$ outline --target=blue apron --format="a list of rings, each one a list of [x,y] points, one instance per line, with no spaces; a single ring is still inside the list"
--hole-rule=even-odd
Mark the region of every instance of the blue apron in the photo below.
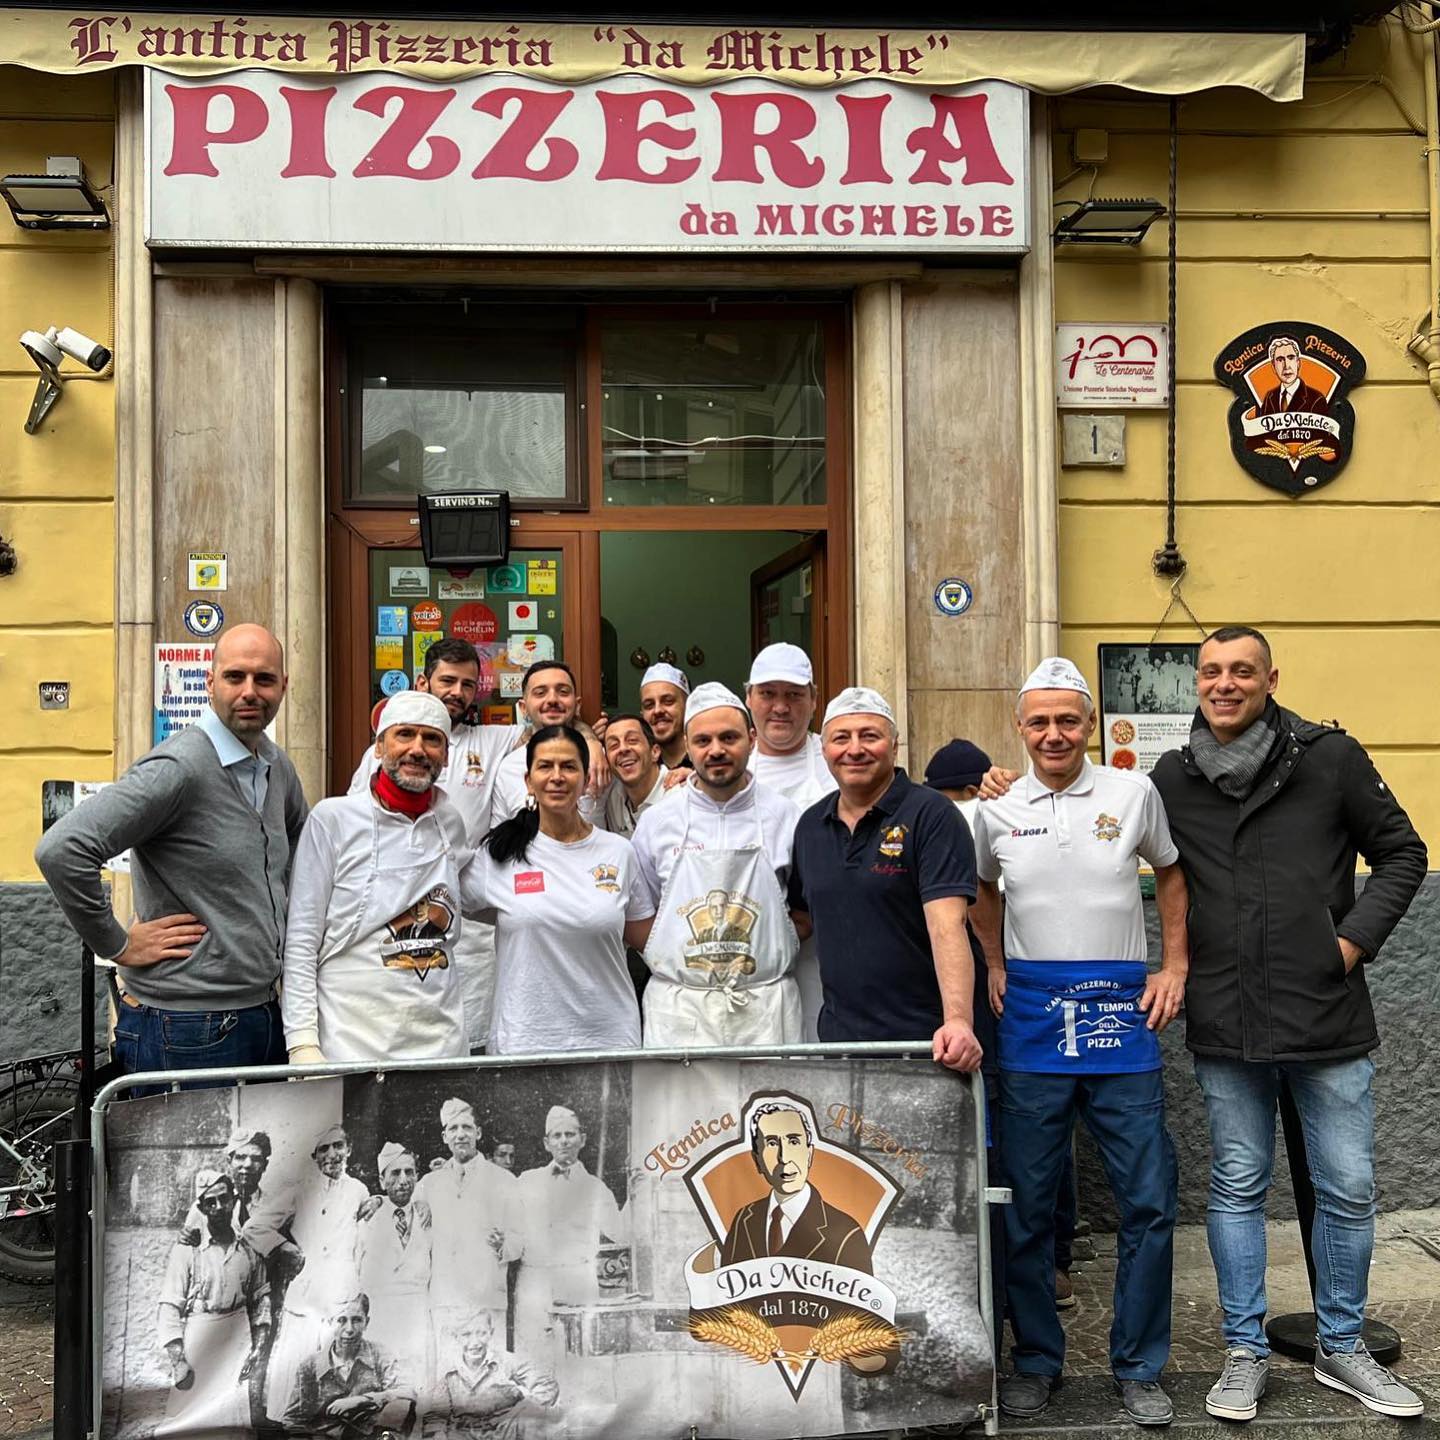
[[[1146,1026],[1146,1015],[1137,1007],[1148,977],[1145,963],[1088,961],[1044,962],[1011,960],[1007,962],[1007,986],[998,1030],[1001,1069],[1030,1073],[1087,1074],[1135,1073],[1161,1069],[1162,1063],[1157,1034]]]

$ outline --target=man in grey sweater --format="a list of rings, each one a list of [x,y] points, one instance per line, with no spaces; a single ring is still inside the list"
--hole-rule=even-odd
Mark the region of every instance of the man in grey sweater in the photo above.
[[[62,819],[45,834],[35,852],[38,865],[66,916],[98,958],[116,962],[120,993],[115,1032],[115,1058],[124,1073],[285,1063],[286,1051],[275,987],[282,967],[289,865],[309,810],[292,762],[263,734],[286,690],[283,649],[274,635],[257,625],[235,625],[220,636],[207,684],[211,703],[194,727],[175,734],[139,759],[118,781]],[[115,918],[99,873],[108,858],[129,848],[135,920],[127,929]]]

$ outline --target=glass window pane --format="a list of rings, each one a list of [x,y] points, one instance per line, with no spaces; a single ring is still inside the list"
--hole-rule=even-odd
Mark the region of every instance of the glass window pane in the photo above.
[[[515,500],[567,498],[569,417],[574,361],[572,343],[559,336],[505,336],[492,332],[462,339],[423,336],[363,335],[353,342],[352,384],[357,384],[359,409],[358,464],[354,467],[359,495],[378,499],[410,497],[421,491],[506,489]]]
[[[826,419],[824,331],[820,320],[779,317],[772,320],[618,321],[606,325],[602,341],[602,409],[604,492],[607,505],[817,505],[826,502]]]

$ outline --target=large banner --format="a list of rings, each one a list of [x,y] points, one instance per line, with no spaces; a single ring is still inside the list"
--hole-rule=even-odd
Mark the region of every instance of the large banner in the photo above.
[[[148,239],[153,245],[290,249],[847,251],[1016,254],[1028,248],[1028,95],[1018,87],[992,81],[958,89],[901,86],[873,80],[814,94],[753,78],[706,90],[635,76],[567,87],[505,73],[438,85],[368,74],[319,82],[254,69],[210,82],[148,73]]]
[[[950,86],[1001,78],[1047,93],[1062,93],[1092,85],[1125,85],[1169,95],[1224,84],[1244,87],[1278,100],[1299,99],[1304,88],[1305,36],[1301,29],[1289,34],[1102,32],[1081,36],[1072,31],[803,26],[688,26],[651,22],[562,23],[528,16],[445,19],[397,13],[393,18],[323,12],[312,16],[257,13],[79,12],[52,3],[48,8],[0,9],[0,61],[64,74],[131,64],[191,75],[211,75],[260,66],[292,75],[388,72],[444,81],[502,71],[568,84],[627,74],[647,75],[688,85],[712,85],[739,78],[767,77],[792,86],[822,87],[875,78],[906,84]]]
[[[969,1423],[993,1393],[992,1345],[981,1318],[976,1098],[969,1081],[922,1060],[810,1058],[793,1060],[633,1061],[407,1071],[193,1092],[116,1103],[106,1112],[102,1314],[104,1440],[259,1435],[268,1425],[307,1435],[639,1439],[694,1434],[763,1440]]]

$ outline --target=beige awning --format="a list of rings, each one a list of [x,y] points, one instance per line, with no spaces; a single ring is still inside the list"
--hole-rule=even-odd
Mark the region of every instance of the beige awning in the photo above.
[[[649,75],[681,84],[714,85],[741,79],[766,79],[796,86],[832,86],[868,79],[930,87],[957,86],[985,79],[1008,81],[1043,94],[1062,94],[1096,86],[1116,86],[1152,94],[1182,94],[1217,87],[1239,87],[1285,102],[1302,94],[1305,48],[1304,35],[1182,33],[844,29],[791,27],[781,30],[638,24],[567,24],[530,20],[433,20],[399,14],[388,20],[345,17],[141,12],[75,15],[69,8],[0,10],[0,62],[56,73],[85,73],[135,64],[195,77],[254,67],[302,75],[387,72],[440,81],[501,72],[568,85],[620,75]]]

